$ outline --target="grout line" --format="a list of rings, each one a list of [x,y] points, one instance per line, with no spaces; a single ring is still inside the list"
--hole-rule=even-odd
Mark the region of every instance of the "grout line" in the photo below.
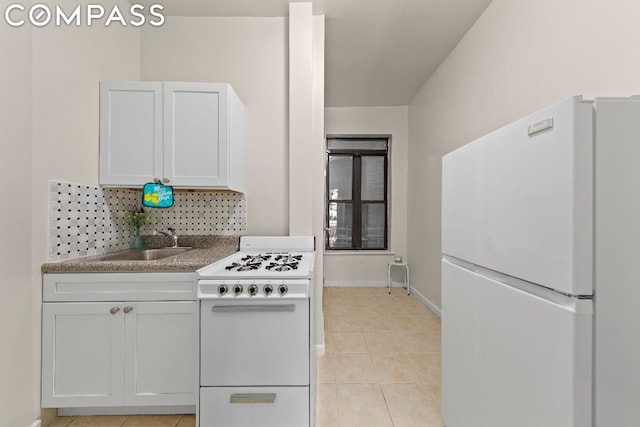
[[[389,406],[386,395],[385,396],[384,390],[381,384],[378,384],[378,386],[382,395],[389,418],[391,422],[391,426],[394,427],[395,425]]]
[[[335,401],[334,399],[336,418],[337,416],[338,427],[345,427],[347,426],[342,426],[340,414],[340,406],[338,400],[338,388],[337,383],[334,383],[334,387],[333,388]],[[317,408],[316,410],[316,415],[317,413]]]

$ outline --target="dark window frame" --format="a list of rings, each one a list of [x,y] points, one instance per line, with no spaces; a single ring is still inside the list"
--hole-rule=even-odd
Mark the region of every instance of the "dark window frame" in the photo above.
[[[326,170],[325,183],[325,226],[327,231],[325,235],[325,251],[374,251],[389,250],[389,172],[390,136],[356,136],[352,137],[332,136],[327,136],[327,145],[325,166]],[[330,216],[329,211],[332,203],[343,203],[352,205],[352,241],[350,247],[330,247]],[[362,191],[362,157],[384,157],[384,187],[382,200],[366,200],[361,199]],[[352,160],[352,193],[350,199],[332,199],[330,192],[330,156],[350,156]],[[372,205],[381,203],[384,207],[384,243],[382,247],[362,247],[362,228],[363,224],[362,213],[363,205]],[[368,149],[364,148],[344,149],[329,149],[329,142],[331,140],[352,140],[357,142],[386,140],[386,149]]]

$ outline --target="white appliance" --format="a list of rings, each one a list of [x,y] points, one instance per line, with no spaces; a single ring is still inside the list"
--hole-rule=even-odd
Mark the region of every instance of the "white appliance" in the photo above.
[[[311,300],[313,289],[314,237],[248,237],[240,238],[240,251],[215,263],[198,270],[198,297],[201,301],[200,338],[200,383],[199,426],[204,427],[298,427],[313,426],[315,415],[315,359],[313,331],[313,304]]]
[[[442,178],[442,410],[446,427],[571,427],[575,426],[622,427],[640,426],[640,211],[640,97],[583,99],[575,96],[489,134],[444,156]]]

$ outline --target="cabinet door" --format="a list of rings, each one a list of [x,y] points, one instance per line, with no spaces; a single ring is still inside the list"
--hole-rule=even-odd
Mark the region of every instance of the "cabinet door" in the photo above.
[[[123,308],[125,321],[125,399],[128,405],[140,406],[149,405],[195,405],[197,398],[198,310],[196,301],[180,301],[178,302],[145,302],[125,303]]]
[[[163,149],[162,144],[162,118],[163,104],[162,83],[146,82],[120,82],[102,81],[100,85],[100,185],[111,186],[140,186],[157,178],[162,178]]]
[[[203,83],[167,83],[164,86],[164,175],[170,185],[181,187],[212,187],[225,188],[229,186],[229,89],[227,84]]]
[[[122,406],[123,402],[123,382],[124,360],[123,355],[124,325],[120,303],[100,302],[102,303],[43,303],[42,382],[42,407]]]

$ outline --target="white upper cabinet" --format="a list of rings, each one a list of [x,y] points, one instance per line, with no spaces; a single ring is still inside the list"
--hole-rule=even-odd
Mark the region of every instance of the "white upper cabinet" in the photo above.
[[[178,188],[202,188],[244,191],[244,106],[230,85],[221,83],[155,82],[128,82],[106,81],[100,84],[100,185],[113,186],[137,187],[152,181],[159,181]]]

